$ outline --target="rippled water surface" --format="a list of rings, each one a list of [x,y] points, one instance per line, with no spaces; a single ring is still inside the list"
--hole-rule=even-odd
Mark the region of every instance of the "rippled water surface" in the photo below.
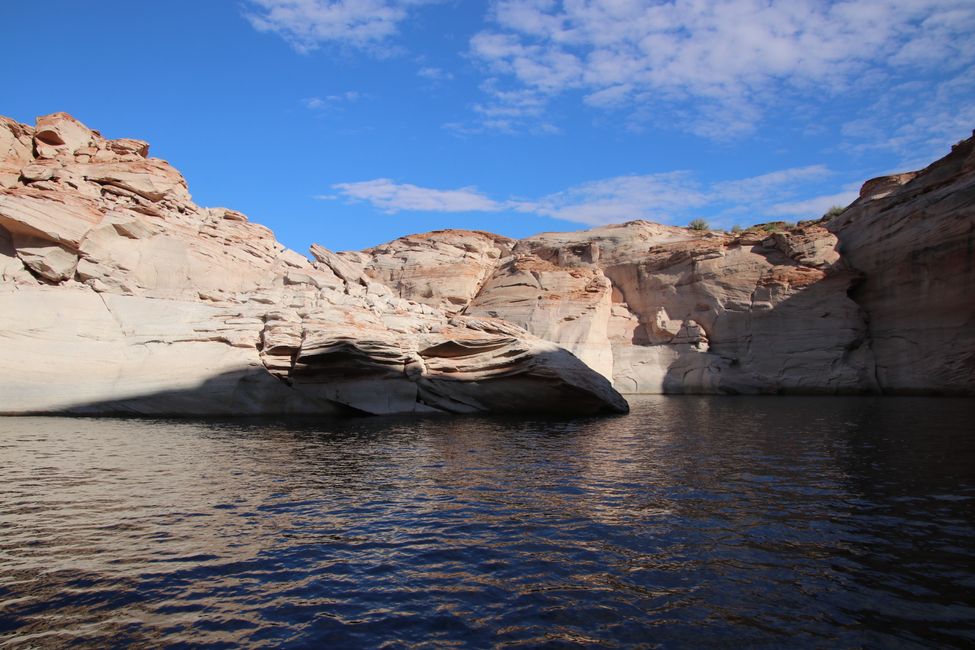
[[[975,403],[969,400],[838,398],[659,398],[634,399],[631,416],[573,421],[446,417],[301,421],[174,421],[38,418],[0,418],[0,647],[117,646],[250,647],[692,647],[729,645],[791,647],[939,647],[975,645]]]

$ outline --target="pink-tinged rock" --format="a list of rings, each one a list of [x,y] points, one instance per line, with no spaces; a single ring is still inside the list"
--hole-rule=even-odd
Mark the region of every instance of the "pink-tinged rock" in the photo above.
[[[15,286],[23,285],[36,286],[38,282],[17,256],[17,252],[13,245],[12,235],[0,226],[0,285]]]
[[[363,268],[367,275],[389,285],[401,298],[420,301],[453,313],[462,311],[474,297],[499,264],[502,257],[510,253],[513,240],[486,232],[461,230],[443,230],[420,235],[411,235],[362,252],[367,260]]]
[[[874,390],[872,364],[863,347],[864,315],[845,292],[856,276],[836,266],[836,237],[817,224],[775,238],[764,232],[752,245],[730,236],[635,221],[580,232],[547,233],[515,242],[509,255],[491,263],[491,270],[463,309],[465,314],[500,317],[564,347],[612,381],[619,390],[632,393],[689,392],[858,392]],[[442,268],[463,265],[467,251],[445,244],[442,232],[403,238],[415,242],[406,247],[396,242],[365,251],[364,268],[409,270],[409,286],[399,276],[387,275],[393,287],[402,293],[416,286],[438,286]],[[436,306],[443,300],[442,291],[413,297]],[[432,246],[440,258],[425,272]],[[395,250],[396,267],[388,262]],[[427,247],[415,241],[429,238]]]
[[[315,262],[282,246],[268,229],[231,210],[202,208],[191,202],[183,177],[165,162],[144,157],[147,147],[137,140],[106,141],[93,131],[79,134],[67,115],[45,117],[36,153],[16,160],[16,178],[0,192],[0,335],[6,350],[0,357],[0,414],[38,412],[228,415],[279,413],[332,413],[352,409],[365,413],[452,412],[519,410],[583,413],[626,411],[627,405],[605,380],[565,350],[513,326],[476,321],[452,322],[443,310],[405,300],[344,257],[315,246]],[[465,352],[444,363],[444,350],[459,343]],[[31,132],[20,125],[6,129],[11,134]]]
[[[32,161],[32,155],[33,129],[8,118],[0,116],[0,188],[7,188],[16,187],[19,181],[21,168]]]
[[[870,200],[882,198],[887,196],[915,178],[919,172],[908,172],[875,178],[867,181],[863,184],[859,193],[859,198],[863,200]]]
[[[317,244],[313,244],[310,248],[310,253],[321,266],[330,270],[339,278],[349,283],[362,285],[363,286],[367,283],[368,279],[363,270],[335,253]]]
[[[148,158],[149,150],[149,143],[140,140],[125,138],[110,140],[105,143],[107,149],[121,156],[132,155],[144,158]],[[97,151],[91,151],[89,155],[94,155]]]
[[[78,172],[89,181],[118,187],[135,193],[152,202],[157,202],[167,197],[179,200],[189,200],[189,195],[185,180],[180,173],[163,161],[155,159],[108,163],[94,163],[77,166]]]
[[[76,253],[45,240],[13,234],[13,242],[17,256],[22,260],[26,267],[30,269],[37,275],[52,283],[59,283],[72,278],[78,263],[79,257]]]
[[[22,163],[30,160],[33,134],[33,129],[26,125],[21,124],[9,118],[0,116],[0,161],[10,160]]]
[[[52,192],[30,188],[17,188],[0,192],[0,225],[12,233],[35,237],[76,250],[89,230],[103,219],[104,209],[90,199],[73,194]]]
[[[61,112],[43,116],[38,118],[34,131],[34,146],[40,157],[49,158],[64,154],[72,154],[79,149],[90,145],[94,136],[93,132],[80,122],[66,113]]]

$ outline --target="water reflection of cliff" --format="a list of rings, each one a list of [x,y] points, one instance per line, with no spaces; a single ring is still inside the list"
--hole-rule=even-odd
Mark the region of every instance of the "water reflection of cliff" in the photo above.
[[[182,642],[369,645],[406,638],[485,645],[504,643],[705,643],[733,636],[754,643],[838,641],[840,645],[884,645],[893,639],[920,638],[951,645],[975,614],[959,604],[973,600],[965,552],[973,536],[971,402],[947,400],[680,397],[639,400],[628,417],[570,421],[495,417],[214,422],[23,418],[0,420],[0,641],[43,645]],[[940,620],[938,631],[921,629],[931,620]]]

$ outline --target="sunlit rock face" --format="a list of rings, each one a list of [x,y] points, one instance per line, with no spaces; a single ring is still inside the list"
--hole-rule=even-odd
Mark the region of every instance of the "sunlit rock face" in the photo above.
[[[313,261],[282,246],[266,228],[227,208],[203,208],[192,202],[184,177],[166,162],[149,157],[149,144],[133,139],[108,140],[65,113],[41,117],[33,127],[0,117],[0,335],[5,347],[0,359],[0,413],[56,412],[209,415],[358,412],[362,413],[520,411],[571,413],[625,412],[628,406],[607,380],[562,348],[497,319],[457,315],[452,301],[468,301],[484,270],[455,267],[447,274],[457,282],[437,282],[449,292],[443,309],[404,298],[363,272],[361,265],[316,245]],[[508,251],[500,237],[496,247],[468,246],[477,259],[496,260]]]
[[[501,253],[476,257],[465,247],[473,234],[463,231],[442,231],[403,239],[350,256],[366,274],[384,282],[401,295],[468,315],[500,318],[569,349],[625,393],[975,393],[975,318],[973,245],[975,176],[971,139],[928,169],[867,182],[861,197],[839,217],[794,225],[770,224],[733,235],[635,221],[571,233],[547,233],[515,242],[492,243],[491,235],[478,234],[486,249]],[[462,290],[439,282],[443,269],[461,268],[467,259],[470,265]]]
[[[477,286],[462,313],[500,318],[564,346],[627,393],[694,392],[752,393],[757,392],[860,392],[875,389],[872,363],[865,345],[866,322],[859,306],[846,295],[857,275],[839,262],[835,237],[819,224],[787,232],[752,231],[739,236],[700,232],[639,221],[574,233],[548,233],[515,242],[510,254],[495,261],[492,273]],[[413,283],[421,283],[420,254],[401,262]],[[458,248],[443,231],[430,239],[444,254]],[[444,298],[435,294],[421,298],[437,305]],[[376,263],[365,262],[366,273],[375,273]],[[395,276],[387,280],[395,287],[399,281]]]
[[[343,253],[343,258],[367,272],[369,276],[386,284],[400,297],[433,305],[452,313],[459,312],[472,301],[489,276],[497,269],[500,259],[510,254],[514,241],[501,236],[479,231],[447,230],[405,237],[358,253]]]

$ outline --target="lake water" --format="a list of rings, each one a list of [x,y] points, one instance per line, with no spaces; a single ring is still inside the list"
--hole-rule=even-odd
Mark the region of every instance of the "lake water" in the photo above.
[[[634,397],[630,416],[575,420],[457,417],[234,421],[30,418],[0,418],[0,647],[128,646],[235,647],[713,647],[957,647],[975,645],[975,403],[961,399],[736,397]]]

